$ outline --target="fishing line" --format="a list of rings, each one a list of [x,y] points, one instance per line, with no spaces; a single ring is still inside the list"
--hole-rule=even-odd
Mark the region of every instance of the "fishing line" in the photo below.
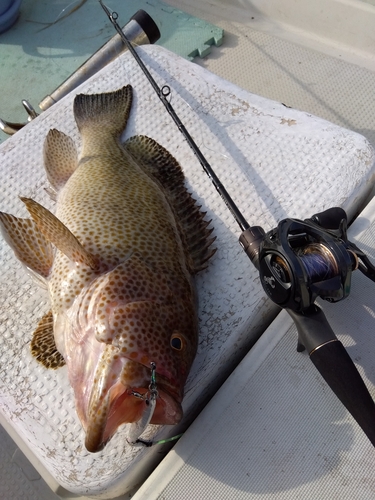
[[[62,9],[56,18],[55,21],[47,23],[48,22],[34,21],[28,21],[38,24],[43,24],[47,26],[45,26],[36,32],[38,33],[45,30],[61,21],[66,18],[81,7],[82,7],[84,3],[88,0],[75,0]],[[78,5],[77,5],[70,10],[64,14],[65,11],[71,6],[78,3]]]
[[[328,248],[324,245],[320,243],[313,243],[301,249],[297,253],[306,271],[308,278],[312,283],[329,279],[339,274],[339,271],[336,259]]]
[[[170,438],[164,439],[157,441],[149,441],[138,438],[135,443],[137,443],[145,445],[146,447],[150,447],[154,445],[163,444],[175,441],[181,438],[183,434],[182,432],[181,434],[179,434]]]

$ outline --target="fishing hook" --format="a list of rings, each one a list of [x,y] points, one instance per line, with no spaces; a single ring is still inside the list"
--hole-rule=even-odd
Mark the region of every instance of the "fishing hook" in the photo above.
[[[147,442],[139,441],[139,437],[144,431],[149,424],[151,420],[155,410],[156,406],[156,400],[158,396],[157,386],[156,381],[156,364],[153,362],[151,362],[151,370],[150,383],[148,387],[149,391],[145,394],[142,394],[133,390],[132,390],[130,394],[145,401],[146,407],[139,421],[132,424],[129,433],[128,438],[128,442],[133,445],[138,442],[145,444]]]

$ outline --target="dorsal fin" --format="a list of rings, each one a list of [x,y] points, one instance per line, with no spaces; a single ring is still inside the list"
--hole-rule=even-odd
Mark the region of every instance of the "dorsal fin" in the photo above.
[[[51,129],[48,133],[45,140],[43,149],[44,163],[48,180],[55,191],[59,191],[65,184],[76,168],[78,163],[78,154],[74,142],[70,137],[55,129]]]
[[[54,215],[47,209],[35,201],[29,198],[21,198],[25,205],[33,220],[45,238],[53,244],[72,261],[84,264],[94,270],[99,269],[99,264],[98,259],[85,249],[77,239],[65,225]]]
[[[216,238],[210,236],[213,230],[207,228],[211,221],[204,221],[205,215],[187,190],[184,183],[184,174],[177,160],[163,147],[154,140],[146,136],[134,136],[127,140],[124,145],[126,150],[143,169],[162,186],[174,212],[180,228],[181,236],[185,242],[188,254],[191,260],[191,272],[195,273],[207,267],[207,262],[216,250],[209,248]]]

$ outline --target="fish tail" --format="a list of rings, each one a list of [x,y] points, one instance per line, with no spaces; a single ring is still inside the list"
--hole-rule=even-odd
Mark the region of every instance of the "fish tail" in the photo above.
[[[79,130],[83,136],[85,129],[99,128],[101,129],[105,128],[107,132],[113,135],[118,136],[122,133],[126,126],[132,103],[132,88],[130,84],[116,91],[107,93],[89,95],[79,94],[75,97],[73,106],[75,119]]]

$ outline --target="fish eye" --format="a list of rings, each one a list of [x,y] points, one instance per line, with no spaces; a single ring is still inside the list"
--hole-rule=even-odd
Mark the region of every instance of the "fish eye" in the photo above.
[[[171,335],[170,344],[173,350],[181,351],[183,349],[184,345],[184,341],[182,335],[178,334],[179,333],[175,333]]]

